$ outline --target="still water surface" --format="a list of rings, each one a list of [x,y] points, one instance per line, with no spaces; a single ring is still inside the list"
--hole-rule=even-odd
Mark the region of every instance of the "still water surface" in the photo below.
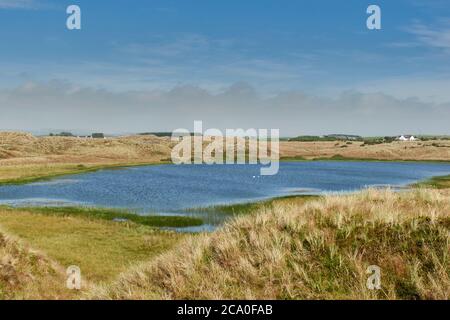
[[[251,201],[284,195],[352,191],[371,186],[390,186],[399,187],[434,176],[450,174],[450,164],[440,163],[422,163],[318,161],[312,162],[289,162],[281,163],[279,173],[274,176],[259,176],[259,166],[253,165],[168,165],[133,167],[117,170],[103,170],[96,172],[62,177],[47,181],[21,185],[0,186],[0,203],[16,205],[80,205],[124,208],[131,209],[142,214],[156,214],[179,213],[185,209]]]

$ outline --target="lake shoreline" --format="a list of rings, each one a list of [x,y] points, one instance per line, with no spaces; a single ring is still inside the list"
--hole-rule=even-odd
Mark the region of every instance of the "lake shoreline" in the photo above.
[[[160,161],[158,162],[130,163],[126,163],[95,165],[91,167],[81,164],[79,165],[79,169],[71,169],[66,172],[60,173],[53,173],[36,177],[26,177],[0,180],[0,186],[9,185],[20,185],[51,180],[51,179],[56,178],[73,175],[96,172],[102,170],[107,170],[122,169],[146,166],[165,165],[174,164],[169,161]],[[349,158],[338,156],[340,157],[306,159],[301,157],[285,157],[280,159],[280,162],[315,162],[319,161],[342,162],[378,162],[401,163],[427,163],[450,164],[450,160],[414,160],[392,159],[393,160],[385,159],[361,158]]]
[[[121,223],[135,223],[145,225],[163,230],[167,228],[178,233],[193,227],[200,227],[207,224],[198,214],[199,213],[210,214],[217,214],[223,217],[223,221],[212,230],[206,233],[214,232],[224,222],[239,216],[253,213],[262,207],[273,207],[274,204],[289,201],[306,202],[316,200],[324,197],[327,195],[315,194],[291,194],[264,198],[259,200],[224,204],[220,204],[202,207],[194,207],[183,210],[187,214],[197,213],[196,215],[188,216],[165,216],[164,214],[158,215],[142,215],[135,213],[131,210],[126,208],[122,209],[103,207],[93,207],[78,205],[64,207],[36,206],[17,207],[9,205],[0,206],[8,210],[17,211],[27,211],[31,213],[58,216],[78,216],[87,218],[114,221]],[[450,187],[450,175],[443,175],[441,176],[435,176],[405,185],[405,190],[412,190],[418,188],[445,189]],[[109,167],[103,169],[109,169],[135,167],[132,165]],[[348,193],[352,194],[362,191],[360,190]],[[195,232],[196,231],[187,233],[201,233],[205,231]],[[343,194],[339,196],[344,196],[349,194]],[[145,164],[139,166],[145,166]]]
[[[225,204],[214,205],[206,207],[192,208],[188,209],[188,212],[195,212],[218,213],[231,216],[231,217],[249,213],[256,210],[259,206],[270,206],[279,201],[295,199],[307,201],[316,200],[327,196],[325,195],[317,194],[293,194],[291,195],[277,196],[255,201],[251,201],[239,203]],[[405,191],[421,188],[444,189],[450,188],[450,175],[443,175],[441,176],[436,176],[418,181],[414,183],[403,186]],[[338,195],[343,196],[351,194],[355,194],[362,191],[363,189],[343,194]],[[388,187],[383,189],[389,189]]]
[[[83,215],[80,211],[86,211],[88,216],[93,216],[88,210],[109,211],[108,217],[120,219],[125,218],[118,214],[124,214],[129,213],[133,214],[132,220],[136,220],[134,216],[144,216],[147,214],[154,217],[155,221],[147,222],[150,225],[154,225],[157,227],[190,227],[208,224],[204,217],[197,215],[200,213],[210,214],[214,213],[224,217],[238,215],[251,212],[262,205],[269,204],[286,199],[296,199],[317,198],[325,195],[320,193],[306,193],[295,190],[289,193],[274,194],[259,198],[240,199],[243,201],[226,201],[221,203],[211,204],[192,203],[185,209],[181,209],[186,217],[190,213],[199,219],[185,219],[185,221],[178,221],[174,218],[167,218],[163,211],[159,210],[151,213],[143,212],[142,215],[136,213],[131,209],[126,206],[118,206],[124,209],[115,209],[106,203],[98,206],[87,206],[80,203],[70,204],[65,208],[72,209],[78,208],[77,213]],[[61,173],[38,177],[25,178],[20,181],[15,180],[11,181],[1,182],[0,186],[17,185],[22,185],[42,181],[47,181],[56,178],[72,175],[86,174],[102,170],[120,170],[128,168],[149,167],[159,165],[167,165],[172,163],[167,162],[129,163],[98,165],[91,167],[80,166],[78,170],[65,173]],[[437,176],[429,175],[426,179],[419,178],[402,184],[402,188],[408,189],[420,187],[441,189],[450,187],[450,175],[446,174],[442,175],[436,171]],[[61,205],[44,205],[37,203],[30,203],[30,205],[24,205],[31,211],[42,211],[48,207],[48,211],[55,211],[59,207],[59,211],[63,211]],[[307,163],[320,162],[367,162],[361,159],[357,160],[339,159],[334,158],[325,160],[323,159],[294,161]],[[370,162],[395,163],[413,163],[412,161],[382,160],[373,160]],[[414,161],[414,163],[429,163],[432,161]],[[288,163],[293,161],[286,161],[282,159],[281,163]],[[11,206],[6,203],[8,207],[15,208],[14,202]],[[161,224],[160,219],[166,224]],[[162,217],[156,218],[157,214]],[[433,162],[441,164],[444,162]],[[445,174],[449,170],[444,170]]]
[[[57,217],[82,217],[97,220],[102,220],[120,223],[132,223],[160,229],[163,228],[174,228],[197,227],[204,225],[204,222],[201,218],[192,216],[179,216],[157,215],[140,215],[128,209],[101,207],[79,206],[65,206],[61,207],[55,206],[23,206],[0,205],[0,209],[16,212],[29,212],[34,214],[38,214]]]
[[[9,185],[20,185],[51,180],[52,179],[62,177],[96,172],[102,170],[108,170],[123,169],[135,167],[150,166],[172,164],[169,162],[149,162],[147,163],[127,163],[115,164],[95,165],[91,167],[87,167],[86,165],[80,164],[78,169],[71,169],[66,172],[62,173],[54,173],[46,175],[35,177],[25,177],[21,178],[7,179],[0,181],[0,186]]]
[[[309,159],[301,157],[284,157],[280,158],[280,162],[304,162],[327,161],[333,161],[340,162],[338,161],[347,162],[384,162],[393,163],[391,162],[398,163],[425,163],[450,164],[450,160],[421,160],[399,159],[387,159],[365,158],[356,158],[337,156],[331,157],[321,157]]]
[[[450,188],[450,175],[445,175],[441,176],[435,176],[418,182],[411,185],[409,186],[412,188],[427,188],[425,187],[431,188],[429,187],[436,189],[445,189]]]

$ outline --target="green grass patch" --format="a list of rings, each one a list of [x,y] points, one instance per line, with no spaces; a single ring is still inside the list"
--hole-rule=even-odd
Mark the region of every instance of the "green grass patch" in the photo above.
[[[337,154],[330,157],[319,157],[312,159],[315,161],[388,161],[386,160],[374,159],[370,158],[366,158],[346,157],[339,154]]]
[[[215,213],[223,214],[228,215],[234,215],[247,214],[252,212],[258,209],[262,204],[263,203],[257,202],[255,203],[244,203],[240,204],[222,205],[218,205],[207,207],[190,209],[190,211],[200,212]]]
[[[111,221],[118,221],[131,222],[152,227],[173,227],[178,228],[195,226],[199,226],[203,224],[203,220],[197,217],[177,216],[144,216],[123,210],[102,208],[80,207],[25,207],[15,208],[7,207],[11,210],[26,211],[33,213],[56,216],[66,217],[70,216],[77,217],[84,217],[92,219],[99,219]]]
[[[342,155],[338,154],[337,154],[330,157],[321,157],[313,158],[312,161],[352,161],[375,162],[394,162],[417,163],[439,163],[450,164],[450,160],[418,160],[396,159],[382,159],[368,158],[346,157]]]
[[[448,176],[440,176],[434,177],[424,181],[422,181],[412,185],[414,187],[429,187],[439,189],[443,189],[450,188],[450,175],[446,175]]]
[[[278,197],[256,202],[250,202],[234,204],[224,205],[217,205],[208,207],[192,208],[187,211],[196,212],[215,213],[234,216],[235,215],[241,215],[250,214],[255,212],[259,209],[263,207],[270,207],[276,204],[284,203],[289,202],[296,202],[294,203],[304,202],[310,200],[317,199],[321,196],[311,195],[290,195],[288,196]]]
[[[76,265],[81,268],[82,276],[87,285],[90,281],[97,282],[110,281],[126,270],[132,265],[151,260],[160,254],[168,251],[180,240],[186,238],[185,234],[167,231],[134,223],[117,223],[100,219],[90,219],[80,216],[64,216],[56,214],[44,214],[0,208],[0,225],[6,234],[19,238],[25,243],[58,263],[63,271],[70,265]],[[57,287],[49,285],[47,290],[53,291]],[[64,280],[59,284],[64,288]],[[39,282],[41,276],[36,274]],[[29,281],[35,281],[31,277]]]
[[[450,164],[450,160],[413,160],[391,159],[384,159],[368,158],[348,157],[338,154],[328,157],[318,157],[310,159],[300,156],[281,157],[280,160],[282,162],[301,162],[306,161],[304,162],[313,161],[344,161],[365,162],[390,162],[423,163],[439,163]]]
[[[162,161],[161,162],[130,164],[97,165],[91,166],[81,164],[79,165],[72,165],[60,168],[58,168],[57,172],[53,172],[46,170],[42,170],[42,172],[37,173],[34,175],[25,177],[9,179],[0,180],[0,185],[19,185],[33,183],[35,182],[48,181],[55,178],[71,175],[75,175],[94,172],[107,169],[109,170],[129,168],[130,167],[149,166],[153,165],[170,164],[170,162]]]
[[[302,156],[292,156],[290,157],[282,157],[281,156],[280,161],[290,162],[289,161],[295,162],[296,161],[310,161]]]

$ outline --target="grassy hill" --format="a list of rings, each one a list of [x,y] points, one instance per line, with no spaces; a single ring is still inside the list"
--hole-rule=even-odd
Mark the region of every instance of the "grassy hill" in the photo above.
[[[166,138],[160,138],[153,136],[139,136],[98,139],[70,137],[36,137],[28,133],[0,132],[0,183],[23,183],[30,182],[44,178],[49,178],[66,174],[73,174],[93,171],[104,168],[112,168],[120,166],[160,163],[170,156],[170,141]]]
[[[450,299],[450,199],[447,191],[421,190],[399,193],[370,190],[347,196],[331,196],[304,203],[286,200],[260,209],[257,213],[237,218],[215,233],[189,239],[175,249],[150,262],[131,268],[110,285],[96,287],[89,293],[88,298],[115,299],[381,299]],[[369,265],[378,265],[381,269],[381,290],[369,290],[366,286],[367,277],[366,270]]]

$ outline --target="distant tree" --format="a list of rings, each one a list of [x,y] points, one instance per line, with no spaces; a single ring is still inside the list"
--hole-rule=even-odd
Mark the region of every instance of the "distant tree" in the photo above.
[[[65,137],[71,137],[74,135],[70,132],[62,132],[58,135],[60,136]]]
[[[93,133],[92,136],[92,138],[101,139],[105,138],[104,137],[104,134],[102,133]]]

